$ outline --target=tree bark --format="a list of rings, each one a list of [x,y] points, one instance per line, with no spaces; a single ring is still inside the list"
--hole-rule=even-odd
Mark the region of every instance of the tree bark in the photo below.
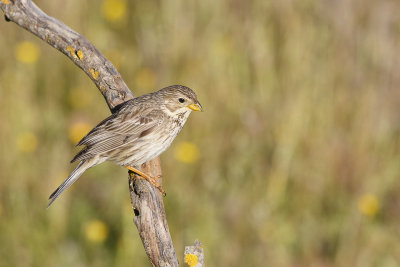
[[[42,11],[31,0],[0,0],[0,7],[3,11],[6,21],[11,21],[32,33],[67,56],[90,77],[102,94],[112,113],[118,105],[134,97],[116,69],[93,44],[84,37],[56,19],[49,16]],[[147,254],[153,266],[179,266],[178,261],[169,231],[161,193],[144,179],[135,179],[134,175],[130,174],[129,185],[132,204],[135,215],[134,219]],[[160,159],[158,158],[143,165],[142,170],[152,176],[161,175]],[[162,183],[161,177],[157,182]]]
[[[184,256],[184,262],[191,267],[204,267],[204,252],[202,244],[197,240],[195,240],[194,244],[191,246],[187,246],[185,247]]]
[[[146,252],[153,266],[179,266],[177,258],[169,231],[161,193],[148,183],[140,183],[140,179],[129,179],[130,183],[130,192],[133,209],[135,214],[134,221],[137,227]],[[143,171],[153,177],[161,176],[161,162],[158,158],[141,167]],[[162,180],[158,179],[158,183],[161,185]],[[130,172],[131,178],[134,174]]]

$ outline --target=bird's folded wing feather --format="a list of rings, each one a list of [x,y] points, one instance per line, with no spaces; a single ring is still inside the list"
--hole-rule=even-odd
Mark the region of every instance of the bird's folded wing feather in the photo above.
[[[134,141],[143,136],[148,134],[158,125],[163,121],[163,117],[160,113],[146,107],[132,107],[131,105],[130,109],[124,108],[115,114],[112,115],[100,123],[79,142],[78,145],[84,145],[88,146],[79,153],[78,153],[72,161],[80,160],[92,157],[92,156],[112,150]]]

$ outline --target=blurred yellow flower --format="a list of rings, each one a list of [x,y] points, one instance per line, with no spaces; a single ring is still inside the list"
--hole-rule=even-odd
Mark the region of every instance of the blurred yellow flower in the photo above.
[[[148,68],[142,68],[136,73],[135,78],[135,82],[138,88],[143,89],[153,89],[155,85],[156,81],[156,77],[155,74],[152,69]]]
[[[185,263],[191,267],[193,267],[197,265],[198,261],[198,257],[196,255],[192,254],[186,254],[185,257]]]
[[[3,207],[1,203],[0,204],[0,217],[2,215],[3,211]]]
[[[180,142],[176,147],[174,151],[174,155],[176,159],[182,162],[187,163],[193,163],[198,160],[199,155],[199,151],[196,145],[192,143],[188,142]]]
[[[33,132],[31,132],[27,131],[29,132],[24,132],[18,135],[17,138],[17,146],[18,150],[22,152],[29,153],[34,152],[36,149],[38,144],[38,140],[36,136]]]
[[[358,208],[361,213],[367,216],[372,217],[376,215],[379,210],[380,205],[379,202],[378,198],[375,195],[371,194],[365,194],[361,196],[358,201]]]
[[[103,243],[107,238],[109,234],[109,230],[106,224],[103,222],[99,220],[92,220],[85,224],[85,233],[86,239],[94,243]]]
[[[127,9],[126,1],[124,0],[105,0],[103,3],[102,8],[102,12],[105,19],[111,22],[120,22],[121,20],[125,18]]]
[[[68,98],[69,102],[70,105],[74,108],[81,108],[85,107],[89,105],[92,99],[90,95],[89,90],[86,90],[86,89],[79,86],[72,88],[69,92]]]
[[[39,47],[35,43],[28,41],[23,41],[18,44],[15,49],[15,56],[17,60],[23,63],[29,64],[33,64],[34,63],[38,60],[40,53]]]
[[[84,122],[76,122],[72,124],[69,129],[69,137],[72,143],[76,144],[77,143],[91,130],[91,128],[89,124]]]

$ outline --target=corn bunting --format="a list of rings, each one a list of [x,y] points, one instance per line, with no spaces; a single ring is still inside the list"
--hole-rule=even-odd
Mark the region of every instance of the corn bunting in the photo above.
[[[142,164],[158,156],[168,148],[182,128],[191,112],[192,111],[202,111],[202,107],[198,101],[196,95],[190,88],[180,85],[174,85],[162,89],[158,91],[141,96],[125,102],[110,116],[101,122],[86,135],[77,145],[85,147],[75,156],[71,162],[79,161],[79,163],[66,180],[51,194],[48,207],[68,188],[89,168],[106,161],[111,161],[117,164],[125,167],[147,180],[163,192],[161,187],[157,185],[153,178],[142,172],[136,169]]]

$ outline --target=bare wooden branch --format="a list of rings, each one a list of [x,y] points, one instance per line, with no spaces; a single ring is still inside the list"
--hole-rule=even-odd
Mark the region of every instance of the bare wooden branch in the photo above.
[[[147,254],[153,266],[179,266],[176,254],[171,241],[170,243],[171,237],[168,227],[164,227],[167,225],[166,216],[161,194],[158,192],[153,190],[149,190],[149,183],[143,184],[136,184],[139,179],[133,178],[134,174],[130,172],[131,177],[130,181],[130,191],[132,203],[135,215],[134,221],[139,231],[139,234],[143,242]],[[161,176],[160,160],[158,159],[142,167],[143,171],[153,177]],[[161,179],[159,179],[158,183],[161,183]],[[153,245],[157,243],[157,247]],[[146,240],[152,242],[145,242]]]
[[[96,48],[96,47],[85,38],[59,21],[47,15],[29,0],[0,0],[0,8],[3,10],[6,21],[12,21],[40,38],[67,56],[90,77],[103,95],[111,111],[115,110],[118,105],[134,97],[116,69]],[[178,262],[172,241],[169,231],[161,193],[146,181],[141,179],[136,179],[134,182],[134,190],[131,186],[131,199],[135,214],[134,220],[137,227],[147,254],[153,266],[178,266]],[[158,158],[143,165],[141,169],[153,176],[161,175],[160,161]],[[159,178],[159,184],[163,180]]]
[[[202,244],[197,240],[195,240],[194,245],[185,247],[184,255],[184,259],[185,263],[191,267],[204,267],[204,250]]]
[[[30,0],[0,0],[0,6],[4,13],[6,20],[14,22],[43,40],[67,56],[91,78],[105,98],[108,105],[111,110],[121,103],[134,97],[116,69],[97,49],[97,48],[84,37],[71,29],[59,21],[47,15],[41,10]]]

